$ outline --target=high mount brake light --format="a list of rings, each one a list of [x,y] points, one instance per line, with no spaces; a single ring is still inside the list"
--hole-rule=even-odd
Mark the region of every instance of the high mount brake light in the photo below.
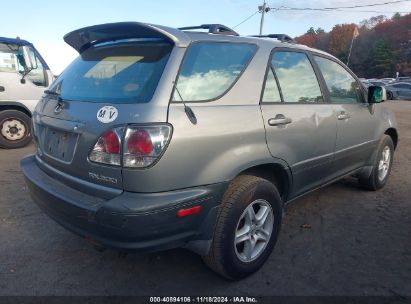
[[[98,140],[90,154],[89,159],[94,162],[120,166],[121,164],[125,167],[134,168],[143,168],[152,165],[161,155],[170,140],[172,128],[168,125],[157,125],[143,126],[131,125],[126,128],[122,127],[109,130],[104,133]],[[122,140],[125,131],[124,141]]]

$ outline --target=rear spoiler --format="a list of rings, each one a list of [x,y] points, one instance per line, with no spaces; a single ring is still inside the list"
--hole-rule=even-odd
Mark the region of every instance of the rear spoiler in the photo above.
[[[82,28],[71,32],[64,36],[64,41],[80,53],[96,43],[112,41],[124,39],[143,38],[159,38],[164,39],[172,43],[178,47],[187,47],[191,40],[185,33],[177,29],[157,25],[135,22],[121,22],[117,23],[109,23]]]

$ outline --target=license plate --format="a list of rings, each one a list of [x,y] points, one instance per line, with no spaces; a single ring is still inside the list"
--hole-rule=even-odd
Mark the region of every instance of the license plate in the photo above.
[[[70,162],[73,157],[73,152],[75,147],[77,136],[76,134],[65,132],[49,129],[46,133],[45,139],[43,147],[45,153],[50,156],[58,159],[65,162]]]

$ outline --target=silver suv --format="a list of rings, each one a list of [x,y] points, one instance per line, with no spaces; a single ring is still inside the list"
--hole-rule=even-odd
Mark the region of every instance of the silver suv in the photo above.
[[[143,252],[183,247],[200,254],[213,270],[229,279],[240,279],[258,270],[268,258],[275,244],[279,233],[284,206],[301,195],[349,175],[355,175],[365,189],[376,190],[384,186],[389,175],[398,138],[395,119],[392,113],[380,104],[387,96],[383,87],[371,86],[366,90],[355,75],[337,59],[326,53],[296,44],[286,35],[270,35],[263,37],[242,37],[223,25],[207,25],[178,29],[149,24],[128,22],[98,25],[79,29],[66,35],[63,39],[81,55],[62,73],[40,100],[33,116],[34,134],[37,144],[37,153],[23,159],[21,165],[33,200],[51,217],[68,229],[101,246]]]

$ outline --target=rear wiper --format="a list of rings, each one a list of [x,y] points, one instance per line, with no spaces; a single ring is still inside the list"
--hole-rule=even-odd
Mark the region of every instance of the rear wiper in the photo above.
[[[190,107],[186,105],[179,91],[175,82],[174,83],[174,88],[178,94],[180,98],[182,103],[183,103],[184,109],[187,116],[191,123],[195,125],[197,124],[197,119],[193,111]]]

